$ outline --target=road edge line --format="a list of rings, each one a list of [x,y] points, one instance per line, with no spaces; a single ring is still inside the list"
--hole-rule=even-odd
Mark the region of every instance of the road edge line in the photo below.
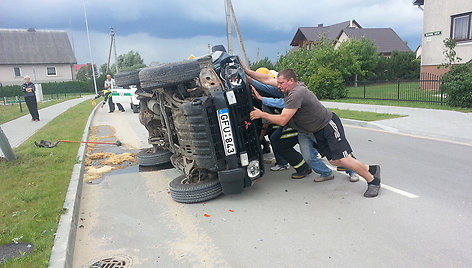
[[[77,159],[78,163],[74,165],[66,195],[63,207],[64,212],[61,216],[59,221],[49,262],[49,267],[72,267],[74,252],[76,235],[78,223],[78,216],[80,204],[80,200],[83,183],[82,179],[84,171],[84,161],[87,147],[87,143],[81,143],[78,150]],[[91,123],[99,105],[97,105],[90,114],[83,132],[82,141],[87,141],[89,136]]]

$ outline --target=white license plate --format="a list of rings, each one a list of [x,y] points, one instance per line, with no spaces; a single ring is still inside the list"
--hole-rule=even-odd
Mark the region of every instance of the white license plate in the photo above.
[[[229,116],[227,107],[226,109],[221,109],[217,111],[217,114],[220,127],[221,135],[226,156],[236,154],[234,139],[233,135]]]

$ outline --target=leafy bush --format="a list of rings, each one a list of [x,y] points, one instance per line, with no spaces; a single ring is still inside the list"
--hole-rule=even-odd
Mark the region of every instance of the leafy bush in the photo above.
[[[316,45],[315,49],[307,50],[300,50],[292,51],[285,55],[280,57],[276,65],[276,70],[281,70],[287,68],[293,69],[297,74],[299,80],[303,82],[321,99],[332,99],[341,98],[347,96],[344,83],[345,78],[352,76],[353,72],[352,68],[354,59],[353,55],[346,51],[337,50],[329,43],[322,41]]]
[[[340,71],[338,70],[329,69],[324,67],[320,67],[315,74],[314,74],[309,78],[307,87],[314,89],[314,93],[321,99],[337,99],[342,98],[347,96],[347,92],[343,78]]]
[[[10,86],[0,86],[0,98],[6,97],[23,96],[23,92],[21,90],[21,86],[17,85],[12,85]]]
[[[87,81],[79,81],[75,80],[77,81],[57,82],[41,83],[43,94],[65,94],[76,93],[80,92],[85,93],[90,92],[94,92],[93,80]],[[0,98],[6,97],[23,96],[20,85],[13,85],[9,86],[0,86]],[[97,85],[99,91],[100,89],[100,85],[97,77]],[[104,78],[101,84],[103,87]]]
[[[447,95],[446,101],[449,105],[459,107],[472,108],[472,62],[460,65],[453,65],[450,71],[442,76],[441,81],[441,88]]]

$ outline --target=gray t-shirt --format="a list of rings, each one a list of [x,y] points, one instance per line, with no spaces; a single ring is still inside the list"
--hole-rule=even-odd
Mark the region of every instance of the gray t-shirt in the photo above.
[[[285,108],[290,109],[298,109],[289,122],[289,125],[300,132],[305,133],[313,133],[323,128],[328,124],[332,117],[332,112],[323,106],[314,93],[309,90],[304,83],[300,82],[287,94],[285,94]]]

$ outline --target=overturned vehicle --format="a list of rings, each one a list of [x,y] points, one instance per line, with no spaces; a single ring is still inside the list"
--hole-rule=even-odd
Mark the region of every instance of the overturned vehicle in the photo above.
[[[143,165],[163,164],[170,161],[174,167],[184,174],[171,181],[169,185],[172,198],[178,202],[187,203],[202,202],[216,197],[223,193],[228,194],[241,193],[245,187],[251,186],[264,172],[263,159],[255,125],[250,119],[249,115],[253,107],[251,93],[246,80],[245,74],[236,56],[231,56],[223,51],[216,51],[210,55],[191,60],[116,74],[115,79],[118,86],[136,85],[138,89],[136,93],[140,102],[139,120],[149,132],[148,142],[153,146],[138,153],[138,164]]]

